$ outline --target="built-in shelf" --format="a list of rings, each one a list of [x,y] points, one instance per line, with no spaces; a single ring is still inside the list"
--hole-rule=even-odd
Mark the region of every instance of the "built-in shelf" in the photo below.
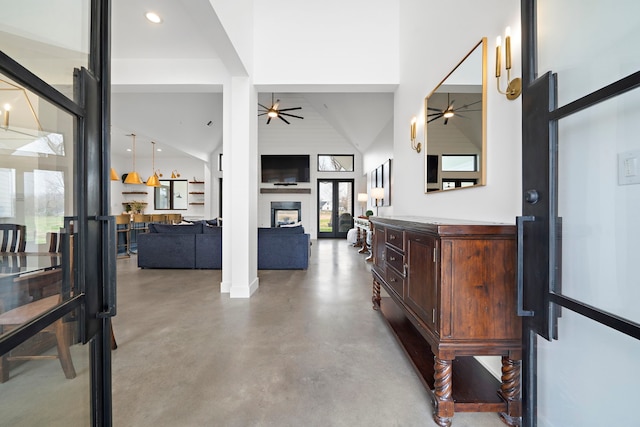
[[[202,192],[197,192],[193,191],[195,192],[189,192],[189,194],[202,195],[206,193]]]
[[[149,193],[145,191],[123,191],[122,194],[125,195],[130,195],[135,194],[140,195],[145,194],[145,195]]]
[[[206,182],[202,181],[189,181],[189,184],[203,184]]]
[[[204,202],[190,202],[189,205],[204,205]]]

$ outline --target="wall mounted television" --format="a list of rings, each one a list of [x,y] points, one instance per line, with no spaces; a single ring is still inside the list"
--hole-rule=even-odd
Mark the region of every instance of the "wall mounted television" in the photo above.
[[[305,183],[310,182],[310,155],[261,155],[261,183],[288,184]]]

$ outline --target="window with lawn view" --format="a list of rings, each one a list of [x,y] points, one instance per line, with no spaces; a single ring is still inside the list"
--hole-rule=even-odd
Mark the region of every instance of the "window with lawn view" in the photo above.
[[[354,172],[354,155],[337,155],[333,154],[331,155],[318,155],[318,171],[348,172]]]

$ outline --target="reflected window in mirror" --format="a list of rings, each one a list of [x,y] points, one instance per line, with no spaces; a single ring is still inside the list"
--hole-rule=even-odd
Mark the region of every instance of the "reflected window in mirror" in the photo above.
[[[425,192],[430,192],[486,185],[486,74],[487,41],[484,37],[453,69],[425,99],[424,108],[424,127],[426,147],[425,154]]]
[[[343,172],[354,172],[354,155],[332,155],[318,154],[318,171]]]

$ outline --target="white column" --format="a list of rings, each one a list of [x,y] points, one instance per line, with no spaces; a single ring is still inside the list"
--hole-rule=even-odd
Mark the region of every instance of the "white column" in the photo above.
[[[225,85],[224,94],[225,123],[229,129],[224,131],[223,154],[223,273],[221,287],[221,292],[229,292],[231,298],[248,298],[256,291],[259,285],[257,274],[257,193],[258,188],[257,173],[257,94],[248,77],[232,77],[229,85]]]

